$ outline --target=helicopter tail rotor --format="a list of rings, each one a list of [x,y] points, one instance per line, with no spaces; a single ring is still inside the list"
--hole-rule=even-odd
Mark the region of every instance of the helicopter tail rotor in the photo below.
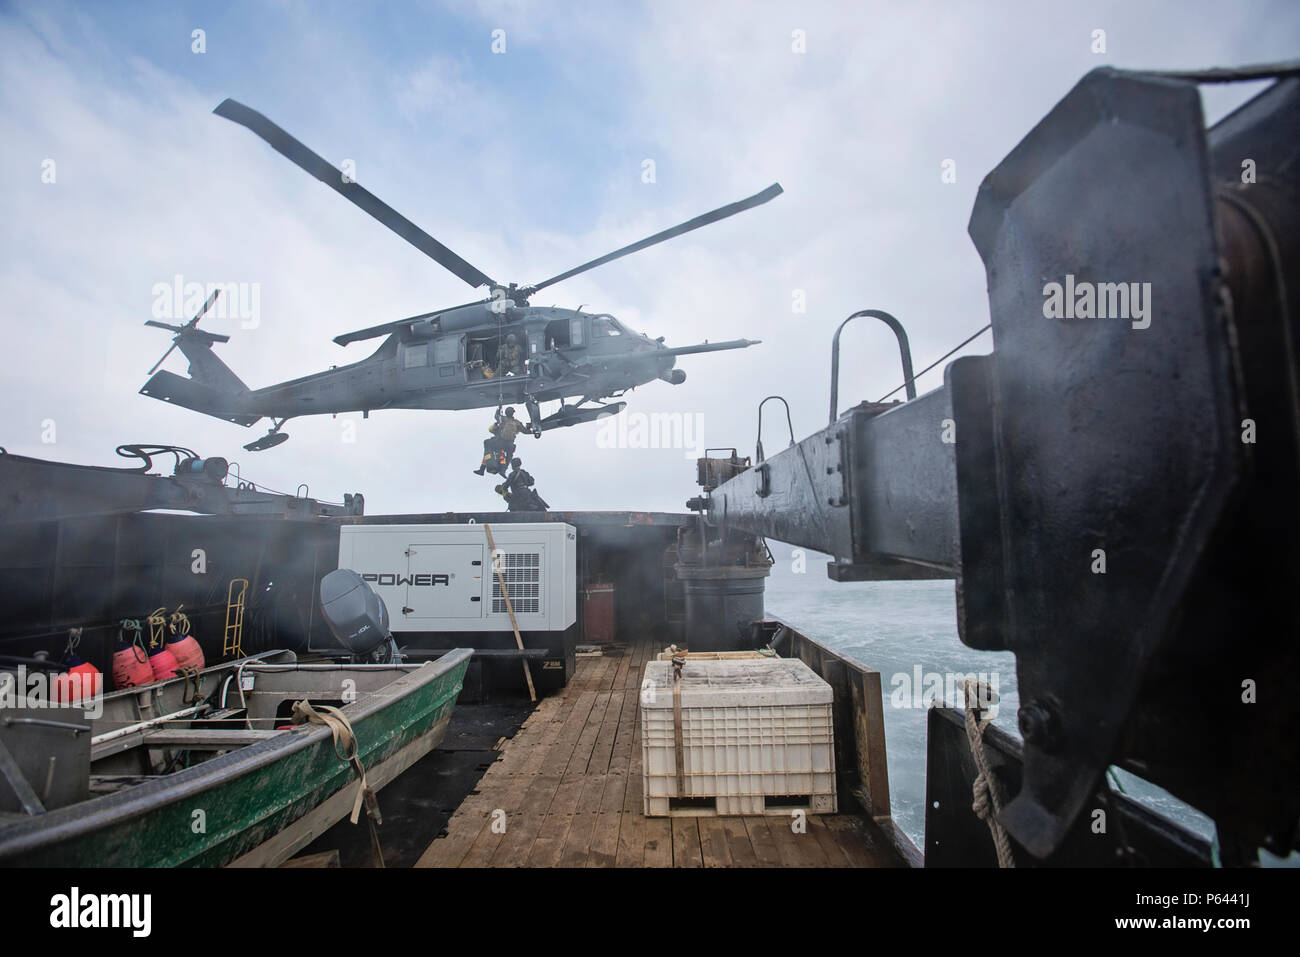
[[[230,336],[197,330],[197,323],[211,308],[221,292],[220,287],[211,294],[195,316],[183,325],[175,325],[148,319],[144,324],[147,326],[166,329],[175,333],[172,344],[148,372],[151,377],[178,345],[183,337],[200,338],[210,343],[223,343],[229,341]]]

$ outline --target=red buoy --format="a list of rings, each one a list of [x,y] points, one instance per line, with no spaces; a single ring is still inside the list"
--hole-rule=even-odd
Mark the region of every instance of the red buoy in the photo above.
[[[165,644],[163,647],[156,649],[149,654],[148,661],[151,668],[153,679],[160,681],[176,677],[178,665],[176,658]]]
[[[61,703],[73,703],[97,696],[102,688],[102,673],[91,663],[72,655],[67,660],[68,671],[57,676],[55,683],[55,697]]]
[[[113,656],[112,675],[115,688],[120,689],[150,684],[155,680],[154,673],[147,654],[139,644],[133,643],[118,647]]]
[[[171,637],[166,641],[165,649],[173,655],[177,663],[177,667],[190,667],[201,671],[205,666],[205,659],[200,646],[193,636],[186,634]]]

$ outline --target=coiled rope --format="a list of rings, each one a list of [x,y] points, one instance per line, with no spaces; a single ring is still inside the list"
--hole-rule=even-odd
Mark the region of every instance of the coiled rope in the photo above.
[[[987,709],[981,709],[978,702],[996,705],[998,698],[997,693],[984,682],[968,676],[964,682],[965,708],[965,725],[971,752],[978,772],[973,783],[973,812],[988,825],[995,847],[999,868],[1015,868],[1015,862],[1009,838],[1005,829],[998,819],[1002,809],[1003,796],[1000,783],[996,777],[985,752],[982,737],[992,719]]]

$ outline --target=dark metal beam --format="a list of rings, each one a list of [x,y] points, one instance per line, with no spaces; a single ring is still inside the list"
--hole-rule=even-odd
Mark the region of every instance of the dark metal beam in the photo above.
[[[710,521],[831,554],[837,560],[831,576],[840,580],[953,577],[958,562],[954,425],[947,387],[907,403],[884,406],[865,404],[850,409],[829,426],[719,486],[710,496]]]

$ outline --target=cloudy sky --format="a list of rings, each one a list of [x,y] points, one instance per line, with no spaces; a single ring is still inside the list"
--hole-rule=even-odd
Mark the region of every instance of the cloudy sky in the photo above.
[[[1191,68],[1289,58],[1300,35],[1300,4],[1279,3],[865,3],[647,2],[643,4],[254,2],[69,4],[22,1],[0,4],[0,317],[5,337],[2,444],[10,452],[81,463],[117,464],[112,448],[122,442],[176,443],[239,461],[244,477],[283,491],[305,482],[323,500],[363,490],[369,513],[496,508],[490,480],[473,476],[490,412],[394,412],[292,420],[289,443],[259,454],[240,449],[260,433],[138,396],[148,369],[169,345],[167,333],[148,327],[156,284],[184,281],[258,284],[258,325],[220,318],[204,324],[233,338],[217,353],[253,388],[362,358],[376,343],[334,346],[335,334],[473,299],[469,288],[241,128],[209,112],[228,95],[262,112],[335,164],[351,159],[361,183],[494,278],[527,284],[779,181],[787,192],[770,204],[548,289],[534,305],[589,306],[673,345],[749,336],[764,344],[745,351],[683,358],[684,386],[655,382],[629,394],[627,415],[689,415],[702,445],[754,448],[757,402],[773,392],[787,396],[800,437],[826,423],[830,334],[844,316],[865,306],[890,310],[907,324],[918,369],[987,322],[984,271],[965,230],[979,180],[1092,67]],[[520,440],[525,463],[554,508],[680,510],[693,489],[695,448],[609,448],[591,424]],[[891,334],[866,324],[844,334],[842,403],[877,398],[901,381]],[[1206,111],[1212,122],[1260,86],[1207,89]],[[774,420],[764,439],[769,452],[787,443]],[[175,352],[164,367],[183,375],[187,363]],[[642,182],[645,160],[654,160],[655,182]],[[922,380],[923,391],[941,383],[939,369]],[[956,182],[940,178],[950,159]]]

